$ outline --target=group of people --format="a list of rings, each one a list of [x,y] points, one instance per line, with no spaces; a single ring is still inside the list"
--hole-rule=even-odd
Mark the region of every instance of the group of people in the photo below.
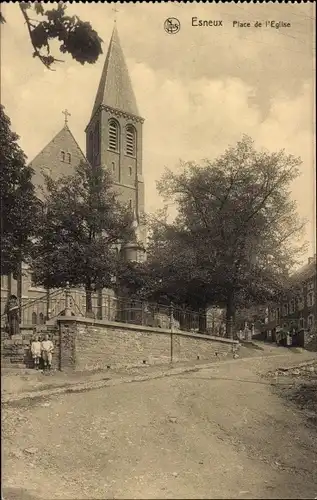
[[[34,368],[38,371],[40,364],[41,359],[42,361],[44,370],[51,370],[53,353],[54,351],[54,345],[48,334],[45,334],[44,339],[45,340],[41,340],[39,336],[35,335],[31,343],[31,352],[34,364]]]

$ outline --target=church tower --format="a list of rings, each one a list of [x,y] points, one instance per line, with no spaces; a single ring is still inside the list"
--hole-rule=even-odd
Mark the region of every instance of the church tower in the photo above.
[[[101,165],[111,171],[115,185],[122,201],[127,204],[135,213],[138,221],[144,210],[144,183],[142,173],[142,127],[144,120],[139,113],[127,66],[121,46],[117,30],[115,24],[113,31],[96,96],[90,120],[86,130],[86,142],[87,158],[92,166]]]

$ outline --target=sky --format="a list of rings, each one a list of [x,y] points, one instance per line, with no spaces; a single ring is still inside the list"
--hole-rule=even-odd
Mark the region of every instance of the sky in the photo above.
[[[306,237],[309,243],[308,256],[316,253],[315,128],[315,3],[285,4],[184,4],[166,2],[161,4],[117,4],[115,14],[114,4],[82,3],[68,4],[68,11],[91,23],[103,41],[103,54],[95,65],[81,65],[68,56],[60,54],[56,45],[52,54],[65,61],[55,65],[55,71],[48,71],[37,58],[32,59],[32,49],[18,4],[4,3],[1,8],[7,23],[1,27],[1,99],[11,120],[13,130],[19,134],[21,146],[31,161],[62,127],[64,122],[62,111],[66,108],[70,111],[69,126],[82,149],[85,150],[85,128],[89,120],[112,30],[115,15],[120,39],[130,73],[140,113],[145,119],[143,141],[143,168],[146,197],[146,210],[152,212],[163,204],[156,190],[156,182],[161,176],[165,167],[175,169],[180,160],[198,162],[205,158],[212,159],[223,153],[229,145],[233,145],[245,134],[251,135],[258,147],[275,151],[281,149],[302,159],[301,175],[292,186],[292,196],[297,203],[300,216],[308,220]],[[182,28],[172,36],[164,31],[164,21],[171,16],[179,19]],[[202,27],[192,26],[192,17],[204,20],[222,21],[223,26]],[[290,23],[291,27],[265,27],[265,21]],[[250,22],[250,27],[233,27],[233,21]],[[262,27],[254,27],[256,21],[263,23]]]

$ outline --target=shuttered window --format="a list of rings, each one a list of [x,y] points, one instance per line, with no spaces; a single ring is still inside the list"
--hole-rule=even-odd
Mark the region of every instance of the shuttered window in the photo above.
[[[136,154],[136,133],[134,127],[130,125],[128,125],[126,129],[126,154],[134,157]]]
[[[117,152],[119,148],[119,127],[118,123],[114,120],[110,120],[109,123],[109,148],[111,151],[115,151]]]

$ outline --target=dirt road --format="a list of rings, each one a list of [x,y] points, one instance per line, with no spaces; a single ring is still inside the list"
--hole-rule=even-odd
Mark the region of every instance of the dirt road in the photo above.
[[[144,498],[160,499],[165,498],[317,498],[317,431],[307,423],[301,413],[271,390],[269,381],[262,378],[261,374],[283,364],[301,362],[300,356],[286,355],[282,358],[238,360],[194,373],[137,383],[125,384],[84,393],[65,395],[34,403],[31,407],[6,408],[3,412],[4,449],[3,492],[5,500],[59,499]]]

